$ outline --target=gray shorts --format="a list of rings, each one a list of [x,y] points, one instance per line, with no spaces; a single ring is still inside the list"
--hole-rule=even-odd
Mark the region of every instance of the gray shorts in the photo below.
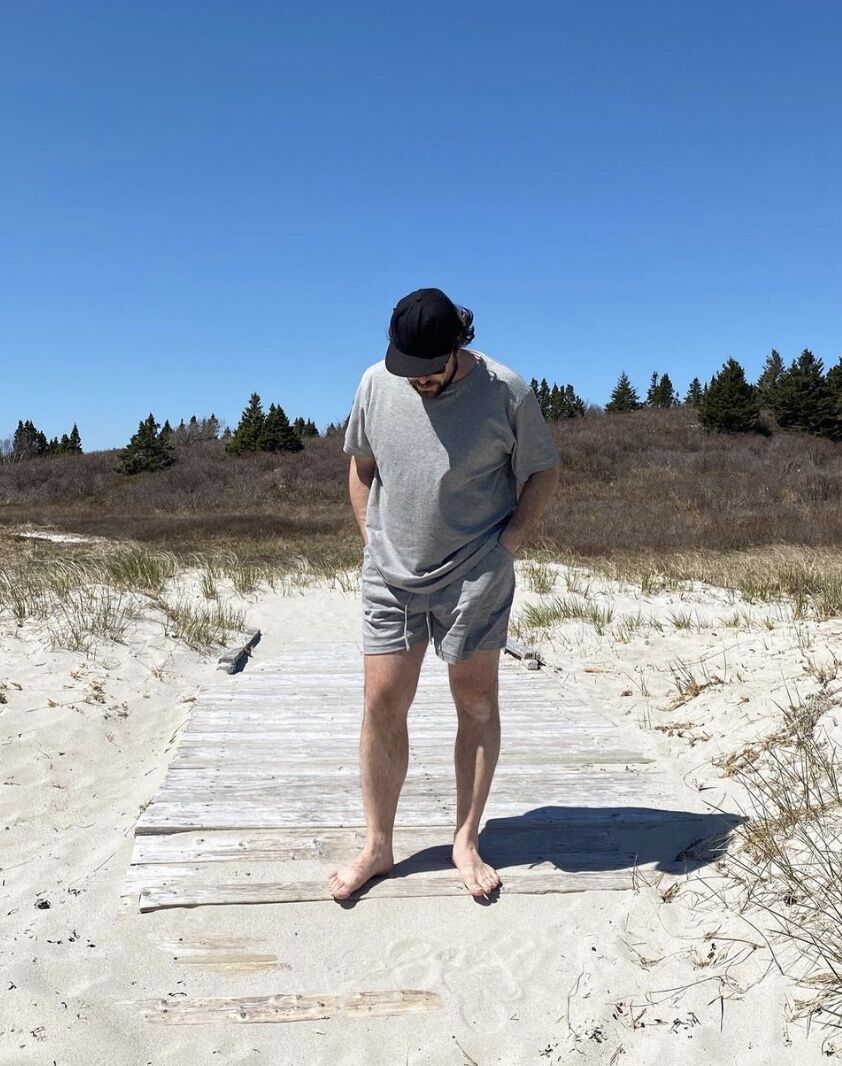
[[[502,649],[506,646],[508,626],[515,588],[514,557],[500,542],[473,568],[449,584],[428,593],[417,593],[387,584],[365,549],[362,572],[362,630],[364,655],[405,650],[422,641],[433,641],[436,654],[445,662],[454,663],[469,659],[478,650]]]

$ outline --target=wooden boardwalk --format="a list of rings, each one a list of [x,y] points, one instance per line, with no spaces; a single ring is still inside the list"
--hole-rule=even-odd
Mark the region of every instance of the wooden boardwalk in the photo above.
[[[279,902],[330,899],[324,880],[328,871],[351,856],[362,840],[363,818],[357,760],[363,692],[363,661],[357,642],[293,645],[280,657],[235,675],[217,674],[196,701],[163,784],[139,820],[124,896],[142,910],[203,904]],[[645,752],[621,747],[618,727],[572,688],[569,693],[546,670],[528,671],[506,654],[501,657],[500,696],[503,742],[482,834],[483,855],[500,870],[504,892],[557,892],[633,888],[635,869],[660,869],[681,847],[710,832],[710,816],[658,810],[658,772]],[[410,767],[397,812],[396,867],[391,876],[374,881],[357,898],[466,894],[448,860],[455,806],[452,753],[456,724],[446,667],[429,649],[410,716]]]

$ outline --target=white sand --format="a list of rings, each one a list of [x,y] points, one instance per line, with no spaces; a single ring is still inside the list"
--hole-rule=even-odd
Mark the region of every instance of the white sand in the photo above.
[[[29,622],[18,630],[7,616],[0,618],[0,708],[3,966],[0,988],[0,1062],[14,1064],[178,1064],[239,1063],[455,1064],[584,1063],[824,1063],[842,1044],[830,1031],[788,1019],[788,1006],[809,994],[777,971],[771,952],[751,926],[692,878],[666,903],[655,886],[626,892],[506,897],[485,908],[468,898],[369,900],[352,909],[321,903],[166,910],[145,915],[121,909],[119,897],[138,813],[154,794],[196,693],[214,672],[217,653],[200,655],[165,637],[160,623],[138,623],[125,645],[102,645],[89,655],[49,650],[43,626]],[[664,633],[639,631],[626,644],[574,622],[556,628],[541,650],[557,668],[561,700],[568,685],[585,686],[665,772],[674,806],[738,810],[743,798],[711,760],[777,728],[788,688],[805,696],[819,687],[809,665],[828,658],[842,631],[840,621],[791,623],[767,606],[748,610],[774,628],[734,629],[721,623],[735,608],[723,591],[697,586],[691,592],[647,596],[592,578],[591,597],[614,604],[615,618],[639,612],[665,621]],[[182,993],[189,997],[352,992],[403,987],[436,990],[445,1004],[441,1011],[381,1019],[336,1019],[288,1024],[157,1025],[143,1020],[131,1000]],[[290,642],[359,637],[359,593],[323,585],[286,594],[265,590],[246,601],[248,622],[264,630],[255,658],[266,661]],[[262,960],[245,967],[196,965],[173,959],[179,937],[183,942],[243,942]],[[673,668],[680,659],[701,676],[699,659],[724,680],[675,710]],[[708,629],[677,629],[667,619],[684,610],[712,623]],[[515,609],[537,600],[521,576]],[[796,952],[774,948],[785,971],[796,968]],[[698,872],[711,886],[720,884],[713,864]],[[679,722],[672,736],[654,727]],[[564,569],[554,592],[565,594]]]

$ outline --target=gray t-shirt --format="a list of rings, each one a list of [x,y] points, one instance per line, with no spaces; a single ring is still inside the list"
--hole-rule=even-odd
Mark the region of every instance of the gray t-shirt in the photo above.
[[[422,594],[444,586],[472,568],[494,546],[517,503],[517,482],[525,482],[532,473],[556,465],[559,455],[532,388],[514,371],[477,350],[467,349],[477,357],[477,364],[462,378],[452,383],[438,396],[423,399],[405,378],[389,373],[383,360],[365,369],[357,389],[344,440],[344,452],[350,455],[374,457],[377,465],[368,500],[366,522],[369,540],[369,557],[387,583]]]

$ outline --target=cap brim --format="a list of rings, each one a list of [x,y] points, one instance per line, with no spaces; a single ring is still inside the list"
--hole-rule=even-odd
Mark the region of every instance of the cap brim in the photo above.
[[[436,358],[421,358],[412,356],[402,352],[390,342],[385,357],[385,363],[387,370],[398,376],[407,377],[421,377],[442,372],[449,361],[452,352]]]

